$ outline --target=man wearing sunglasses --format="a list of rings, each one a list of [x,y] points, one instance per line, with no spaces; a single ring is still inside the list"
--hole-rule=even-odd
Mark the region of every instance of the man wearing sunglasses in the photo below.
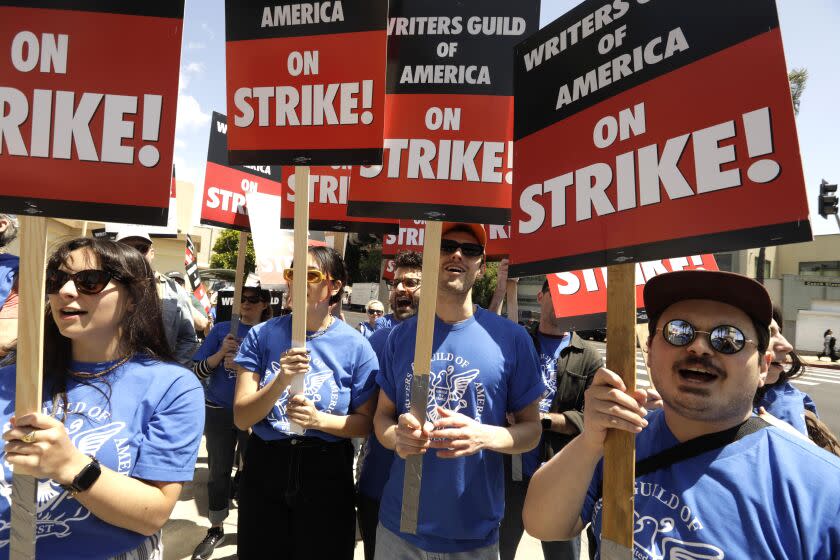
[[[376,531],[378,525],[380,501],[394,457],[393,451],[384,448],[374,433],[367,438],[360,460],[360,475],[358,485],[358,501],[359,525],[364,545],[365,560],[374,560]],[[416,315],[419,303],[422,272],[422,254],[412,251],[405,251],[398,254],[395,259],[394,278],[389,281],[389,300],[391,321],[374,332],[368,340],[381,362],[389,334],[396,325]]]
[[[473,304],[471,291],[476,280],[485,272],[484,249],[487,239],[482,225],[445,222],[442,228],[441,254],[437,290],[437,300],[426,418],[416,418],[409,412],[415,344],[418,325],[415,317],[396,325],[388,337],[377,381],[381,388],[374,424],[377,438],[387,448],[397,451],[382,496],[376,542],[376,559],[434,557],[444,559],[498,560],[499,527],[504,511],[503,454],[521,453],[536,447],[541,433],[537,404],[544,390],[533,345],[525,328]],[[405,457],[424,454],[417,534],[400,533]],[[507,413],[516,420],[510,427],[506,424]]]
[[[193,363],[192,358],[198,347],[198,341],[193,323],[192,306],[187,292],[173,280],[155,271],[156,284],[159,297],[161,301],[163,321],[167,340],[175,355],[178,362],[191,368]],[[155,252],[151,238],[145,231],[136,229],[128,229],[117,232],[116,241],[132,247],[144,255],[152,268]]]
[[[583,432],[533,475],[523,515],[527,531],[542,540],[569,539],[591,521],[602,554],[619,546],[600,538],[602,515],[603,443],[609,428],[636,433],[634,558],[786,558],[809,559],[837,557],[840,549],[837,513],[840,509],[840,459],[790,433],[768,425],[753,415],[753,395],[764,384],[771,356],[768,352],[771,301],[763,286],[746,277],[726,272],[684,271],[656,276],[645,285],[644,298],[650,322],[648,344],[651,375],[664,407],[648,414],[644,407],[645,391],[626,392],[620,376],[601,368],[586,395]]]

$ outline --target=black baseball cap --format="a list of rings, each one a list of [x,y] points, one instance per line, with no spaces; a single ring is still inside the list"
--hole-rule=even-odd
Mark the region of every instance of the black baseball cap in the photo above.
[[[772,318],[772,301],[767,291],[763,285],[752,279],[742,275],[728,272],[699,270],[688,270],[668,273],[656,276],[647,282],[644,289],[644,301],[648,317],[657,318],[671,305],[680,301],[692,299],[703,299],[717,301],[731,305],[741,310],[757,323],[769,328]]]

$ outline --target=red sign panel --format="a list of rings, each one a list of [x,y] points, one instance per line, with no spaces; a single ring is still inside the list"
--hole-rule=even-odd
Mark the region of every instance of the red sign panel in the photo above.
[[[278,0],[269,5],[261,0],[238,0],[225,2],[228,113],[232,115],[229,146],[231,164],[274,163],[286,165],[338,165],[382,163],[388,0],[345,0],[338,2],[301,3],[294,0]]]
[[[309,203],[309,229],[316,231],[331,231],[385,234],[397,230],[397,222],[393,220],[352,217],[347,215],[347,206],[352,170],[350,166],[315,166],[310,168]],[[282,216],[281,224],[283,228],[293,229],[296,184],[293,166],[282,169],[283,181],[283,203],[281,208]]]
[[[384,259],[385,265],[383,269],[382,280],[393,280],[395,275],[396,265],[396,261],[393,259]]]
[[[604,14],[601,2],[586,2],[516,48],[516,173],[514,190],[512,274],[518,275],[651,260],[668,256],[800,242],[811,238],[801,162],[778,20],[773,1],[688,0],[679,2],[615,3]],[[591,11],[600,14],[591,33],[569,44],[569,28]]]
[[[227,120],[225,116],[214,112],[212,116],[201,218],[200,223],[243,231],[250,231],[250,223],[247,209],[246,192],[259,192],[277,196],[281,195],[280,166],[236,166],[228,164],[227,155]]]
[[[0,204],[4,212],[99,221],[166,225],[173,154],[182,25],[184,2],[157,3],[114,1],[91,2],[33,0],[0,7],[0,168],[4,179]]]
[[[605,328],[607,307],[607,267],[555,273],[547,275],[556,317],[560,318],[561,328],[568,330],[588,330]],[[636,300],[639,311],[644,308],[643,292],[645,283],[657,275],[675,271],[700,269],[711,270],[719,270],[713,255],[706,255],[650,261],[636,264]]]
[[[539,2],[535,0],[469,0],[458,2],[442,2],[431,0],[394,0],[390,3],[388,57],[388,87],[385,108],[385,150],[382,165],[359,167],[354,173],[349,209],[350,215],[458,221],[477,223],[509,223],[512,179],[513,100],[510,51],[514,44],[538,28]]]

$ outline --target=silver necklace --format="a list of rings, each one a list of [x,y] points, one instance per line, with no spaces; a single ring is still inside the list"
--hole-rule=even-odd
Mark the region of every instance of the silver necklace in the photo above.
[[[310,335],[306,335],[306,340],[311,340],[319,337],[325,334],[334,322],[334,316],[330,315],[330,320],[328,324],[324,329],[316,331]]]

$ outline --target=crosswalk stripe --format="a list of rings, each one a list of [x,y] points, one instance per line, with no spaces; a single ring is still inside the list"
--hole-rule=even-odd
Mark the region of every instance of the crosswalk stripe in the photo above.
[[[809,381],[836,384],[840,384],[840,380],[834,379],[825,378],[818,376],[814,376],[807,373],[799,379],[804,379]]]
[[[793,383],[803,385],[812,386],[819,385],[819,383],[806,381],[799,379],[795,379],[790,381]]]

